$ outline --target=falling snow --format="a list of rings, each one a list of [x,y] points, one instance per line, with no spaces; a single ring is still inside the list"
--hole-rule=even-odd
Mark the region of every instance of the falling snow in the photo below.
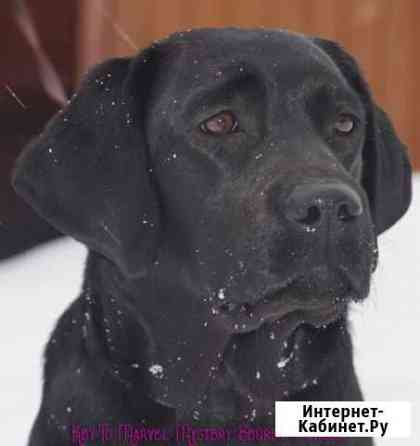
[[[22,108],[25,109],[27,108],[25,104],[23,102],[17,95],[13,89],[8,85],[4,85],[4,87],[8,92]]]

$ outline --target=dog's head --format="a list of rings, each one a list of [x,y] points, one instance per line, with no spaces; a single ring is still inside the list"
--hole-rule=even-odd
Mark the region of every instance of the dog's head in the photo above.
[[[13,180],[17,191],[54,226],[110,259],[129,280],[147,275],[153,263],[164,265],[200,297],[206,296],[212,302],[211,310],[233,333],[249,331],[293,312],[315,325],[335,319],[343,313],[349,300],[366,298],[377,259],[376,237],[396,222],[409,207],[411,191],[410,168],[406,150],[385,114],[375,103],[355,61],[335,43],[285,32],[228,29],[196,31],[176,34],[130,59],[111,60],[95,68],[87,77],[75,96],[19,158]]]

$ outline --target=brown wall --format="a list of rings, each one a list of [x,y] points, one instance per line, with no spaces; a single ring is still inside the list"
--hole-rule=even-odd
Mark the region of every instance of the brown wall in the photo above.
[[[371,85],[377,100],[391,116],[404,141],[409,145],[412,159],[420,170],[420,126],[417,122],[420,117],[420,53],[417,46],[420,41],[420,0],[244,0],[238,1],[218,0],[81,0],[81,23],[79,43],[81,53],[80,70],[84,71],[90,64],[107,56],[128,54],[148,44],[151,40],[162,37],[171,32],[188,28],[205,26],[282,27],[339,41],[359,60]]]
[[[0,22],[1,37],[0,42],[0,260],[28,248],[41,241],[57,235],[55,231],[48,225],[21,199],[17,197],[10,183],[11,171],[18,154],[29,139],[40,132],[49,118],[58,110],[59,105],[48,96],[42,83],[38,65],[33,50],[17,24],[16,14],[18,3],[14,0],[3,0],[1,5]],[[66,90],[70,94],[74,86],[76,75],[76,55],[75,38],[78,13],[77,6],[74,1],[58,2],[54,0],[26,0],[26,5],[32,18],[40,43],[54,66]]]

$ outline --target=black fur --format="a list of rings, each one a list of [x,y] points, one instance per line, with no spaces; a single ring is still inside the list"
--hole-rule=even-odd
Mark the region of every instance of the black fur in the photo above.
[[[110,60],[92,70],[71,102],[24,151],[17,164],[13,179],[16,190],[47,220],[59,230],[88,245],[89,251],[82,294],[61,317],[47,346],[42,404],[31,434],[30,446],[62,446],[71,444],[71,426],[130,423],[172,429],[176,423],[231,427],[241,424],[272,427],[274,400],[362,400],[353,365],[351,342],[346,323],[348,303],[368,296],[371,275],[377,263],[376,237],[402,217],[411,200],[411,172],[407,154],[388,119],[374,102],[354,60],[334,43],[282,31],[211,29],[176,34],[129,59]],[[225,109],[237,115],[238,129],[221,137],[203,132],[201,123]],[[356,126],[348,136],[339,135],[333,128],[339,114],[354,115]],[[371,439],[313,440],[310,445],[371,445]],[[308,445],[308,439],[278,439],[279,445]]]

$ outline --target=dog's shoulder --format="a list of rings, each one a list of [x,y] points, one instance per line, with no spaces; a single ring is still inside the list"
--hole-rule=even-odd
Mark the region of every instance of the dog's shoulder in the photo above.
[[[90,320],[90,313],[85,300],[81,295],[75,300],[74,300],[58,319],[46,345],[44,353],[45,362],[44,377],[44,381],[49,385],[58,376],[73,374],[76,376],[79,375],[82,368],[89,356],[86,347],[87,341],[92,342],[92,339],[95,335],[94,331],[88,329],[91,325]]]

